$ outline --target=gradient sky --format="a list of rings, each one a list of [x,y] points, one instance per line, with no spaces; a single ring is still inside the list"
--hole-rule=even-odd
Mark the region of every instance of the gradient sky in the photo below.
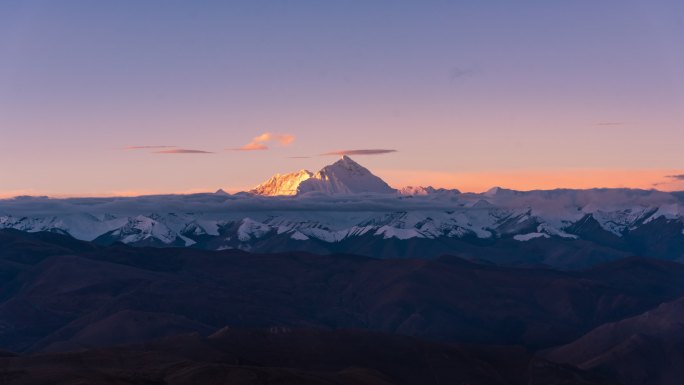
[[[314,171],[336,158],[319,154],[343,150],[392,149],[398,151],[377,155],[362,155],[354,158],[396,187],[406,184],[451,187],[477,192],[495,185],[521,189],[567,187],[632,187],[684,190],[684,153],[684,1],[667,1],[337,1],[181,1],[163,0],[58,1],[4,0],[0,4],[0,197],[20,194],[83,195],[237,190],[251,187],[273,174],[306,168]]]

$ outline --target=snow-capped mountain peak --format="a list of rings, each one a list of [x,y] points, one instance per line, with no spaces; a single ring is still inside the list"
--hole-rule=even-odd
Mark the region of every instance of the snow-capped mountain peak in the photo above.
[[[303,193],[317,192],[327,194],[383,193],[392,193],[397,192],[381,179],[373,174],[367,169],[346,155],[332,164],[324,167],[315,174],[307,170],[303,170],[283,175],[278,173],[249,192],[254,194],[270,196],[289,195],[295,195]]]
[[[330,173],[336,173],[343,172],[347,174],[352,175],[362,176],[373,175],[370,171],[353,160],[349,156],[343,155],[339,160],[332,164],[325,167],[319,171],[319,175],[327,172]]]
[[[392,188],[380,178],[371,173],[370,171],[345,155],[336,162],[323,168],[307,180],[302,182],[299,186],[298,193],[319,192],[329,194],[381,193],[393,193],[397,191]]]

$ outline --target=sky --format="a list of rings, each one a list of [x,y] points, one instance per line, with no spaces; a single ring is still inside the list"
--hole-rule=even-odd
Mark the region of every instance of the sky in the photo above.
[[[625,187],[684,190],[684,6],[681,0],[565,1],[285,1],[64,0],[60,1],[4,0],[0,4],[0,197],[28,194],[58,196],[126,195],[247,189],[274,175],[306,168],[315,171],[346,153],[394,186],[428,185],[480,192],[494,186],[522,189]]]

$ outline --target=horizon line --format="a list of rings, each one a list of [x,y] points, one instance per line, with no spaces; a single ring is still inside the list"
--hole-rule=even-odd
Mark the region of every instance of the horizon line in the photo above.
[[[222,192],[232,196],[242,193],[265,198],[271,198],[296,197],[299,195],[263,195],[251,193],[249,189],[226,189],[220,188],[213,191],[209,189],[199,189],[195,191],[160,192],[120,193],[112,193],[56,194],[29,193],[16,195],[0,193],[0,200],[43,199],[89,199],[136,198],[160,196],[179,196],[219,194]],[[448,190],[456,190],[461,194],[467,194],[480,195],[485,194],[495,189],[525,193],[541,191],[557,191],[561,190],[574,191],[607,190],[621,190],[644,191],[668,193],[684,192],[684,189],[666,189],[634,187],[599,187],[601,186],[580,188],[566,187],[542,188],[521,189],[511,188],[503,186],[493,186],[488,189],[480,191],[463,191],[457,188],[436,187],[431,185],[407,185],[402,188],[415,187],[430,188]],[[331,196],[347,196],[361,194],[365,193],[359,193],[355,194],[328,194]],[[393,195],[393,193],[375,193],[378,195]],[[400,192],[401,188],[396,188],[392,187],[396,193]]]

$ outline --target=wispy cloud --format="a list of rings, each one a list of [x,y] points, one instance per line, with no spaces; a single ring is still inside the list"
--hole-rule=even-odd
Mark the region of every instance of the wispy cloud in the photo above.
[[[160,154],[212,154],[213,152],[201,150],[189,149],[178,148],[174,148],[172,149],[157,151],[153,152],[155,153]]]
[[[276,134],[267,132],[253,138],[251,142],[241,147],[235,148],[230,148],[227,150],[236,151],[253,151],[268,150],[269,148],[267,144],[272,142],[276,142],[282,146],[286,146],[291,144],[295,139],[294,135],[286,134]]]
[[[263,133],[253,139],[253,142],[263,143],[272,141],[276,141],[282,145],[288,145],[292,143],[295,139],[293,135],[287,134],[283,134]]]
[[[251,142],[241,147],[229,149],[229,150],[236,151],[255,151],[268,150],[269,147],[262,143],[255,142]]]
[[[671,179],[684,181],[684,174],[679,174],[681,175],[667,175],[666,177]]]
[[[393,149],[357,149],[355,150],[341,150],[329,152],[320,155],[323,156],[332,156],[353,155],[379,155],[397,152],[397,150]]]
[[[124,150],[134,150],[155,149],[163,149],[168,148],[166,149],[172,148],[176,148],[177,146],[156,145],[144,145],[142,146],[128,146],[124,147]]]
[[[599,122],[594,125],[598,126],[620,126],[625,125],[625,122],[617,121],[608,121],[604,122]]]
[[[454,81],[460,78],[473,76],[472,75],[476,72],[476,69],[471,67],[472,68],[460,67],[456,67],[452,68],[449,74],[450,81]]]

